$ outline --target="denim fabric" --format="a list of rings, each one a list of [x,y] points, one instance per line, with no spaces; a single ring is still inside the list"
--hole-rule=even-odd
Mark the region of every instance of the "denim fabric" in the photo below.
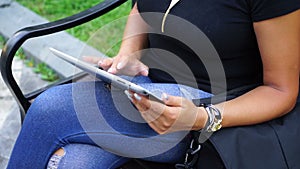
[[[47,169],[57,169],[60,162],[63,157],[64,156],[62,156],[55,154],[50,158],[50,159],[47,166]]]
[[[70,166],[86,168],[115,168],[128,160],[128,158],[142,158],[148,160],[160,162],[175,162],[182,159],[189,141],[188,131],[176,132],[163,135],[159,135],[148,126],[126,96],[123,91],[114,88],[108,89],[104,83],[100,81],[94,82],[85,82],[63,85],[52,88],[37,97],[29,109],[14,148],[8,165],[8,169],[14,169],[18,168],[27,169],[38,169],[45,168],[52,154],[62,146],[66,152],[60,163],[62,168],[71,168]],[[154,92],[165,92],[171,95],[183,96],[189,99],[210,97],[211,94],[195,89],[189,87],[173,84],[159,84],[153,83],[144,77],[131,80]]]
[[[95,146],[87,144],[80,144],[72,143],[74,144],[69,144],[64,147],[63,148],[65,152],[58,164],[58,165],[51,163],[51,160],[49,161],[48,168],[51,169],[70,169],[74,168],[83,169],[96,169],[103,168],[112,169],[117,167],[123,164],[129,160],[129,159],[125,157],[121,157],[108,152],[102,149],[97,146]],[[49,167],[49,166],[53,166],[53,168]],[[55,156],[52,156],[51,159],[53,158]]]

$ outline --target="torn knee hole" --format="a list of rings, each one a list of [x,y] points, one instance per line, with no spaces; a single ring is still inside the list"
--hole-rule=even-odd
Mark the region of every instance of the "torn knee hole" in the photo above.
[[[57,150],[51,157],[48,163],[47,168],[48,169],[57,169],[59,165],[59,163],[65,154],[65,150],[62,148],[61,148]]]

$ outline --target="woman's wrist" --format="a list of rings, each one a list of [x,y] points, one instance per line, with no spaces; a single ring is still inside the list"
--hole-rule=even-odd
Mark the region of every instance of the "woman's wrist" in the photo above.
[[[223,117],[220,111],[216,106],[212,105],[205,105],[198,107],[197,115],[197,119],[195,125],[193,126],[193,130],[199,131],[210,132],[214,132],[220,129],[221,130]]]
[[[200,106],[202,107],[197,107],[197,118],[195,123],[192,129],[193,130],[197,131],[202,129],[204,128],[206,123],[208,119],[208,115],[204,107]]]
[[[127,49],[123,50],[120,50],[118,53],[118,55],[123,57],[124,56],[129,57],[131,58],[140,60],[141,56],[141,54],[138,49]]]

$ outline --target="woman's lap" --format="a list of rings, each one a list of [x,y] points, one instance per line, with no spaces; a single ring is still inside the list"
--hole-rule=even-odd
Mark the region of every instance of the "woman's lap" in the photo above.
[[[102,82],[84,82],[59,86],[48,90],[36,99],[30,108],[26,117],[19,137],[14,148],[11,161],[9,165],[12,169],[17,166],[23,168],[35,166],[45,166],[48,160],[55,150],[64,146],[77,143],[88,144],[101,147],[107,151],[118,155],[127,157],[144,158],[155,161],[174,162],[182,157],[187,144],[185,136],[188,132],[179,132],[166,135],[158,135],[144,122],[139,113],[133,106],[121,90],[114,89],[108,90]],[[179,88],[174,85],[152,85],[148,86],[144,82],[143,87],[155,88],[173,95],[180,95]],[[22,163],[16,163],[20,159]],[[26,151],[24,154],[24,147],[26,147]],[[185,91],[191,90],[188,87]],[[177,158],[174,154],[178,154]]]

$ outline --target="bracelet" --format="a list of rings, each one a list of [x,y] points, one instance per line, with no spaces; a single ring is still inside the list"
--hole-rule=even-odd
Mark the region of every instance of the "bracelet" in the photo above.
[[[207,112],[208,118],[204,127],[201,131],[208,132],[214,132],[220,129],[221,129],[222,125],[221,123],[222,121],[222,115],[218,108],[217,108],[213,105],[212,104],[208,105],[203,104],[200,106],[203,106]]]

